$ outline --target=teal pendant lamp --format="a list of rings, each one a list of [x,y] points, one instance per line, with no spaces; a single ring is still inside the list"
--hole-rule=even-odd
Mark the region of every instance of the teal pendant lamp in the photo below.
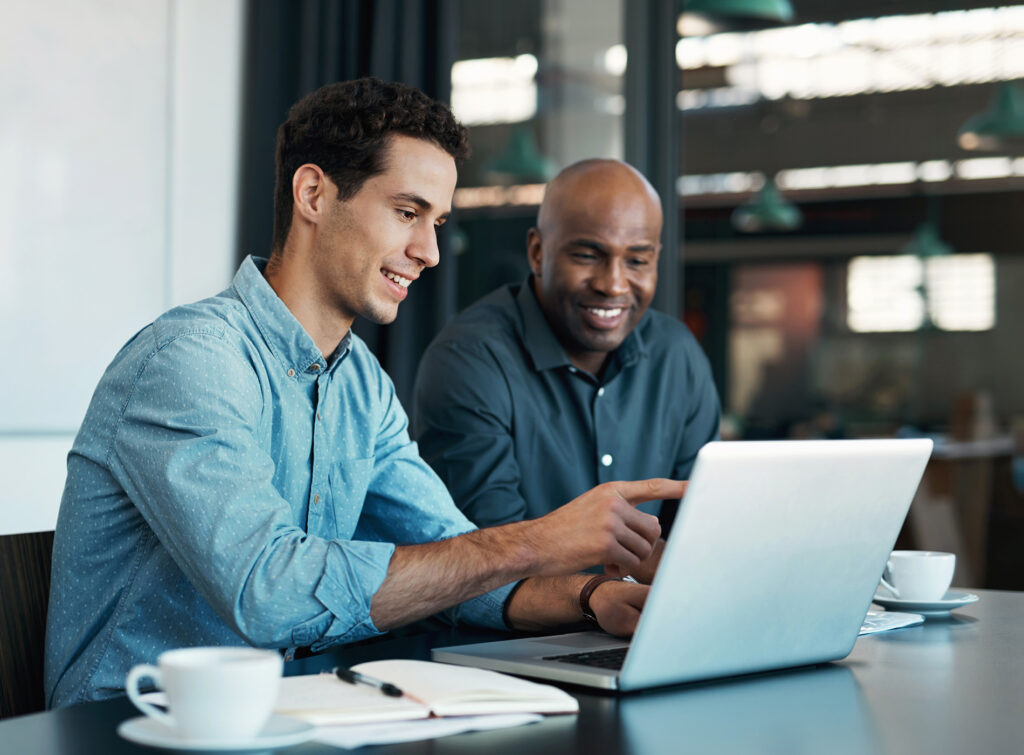
[[[697,36],[724,31],[746,31],[791,23],[795,16],[790,0],[683,0],[683,14],[679,24],[683,36]]]
[[[506,184],[527,183],[545,183],[556,175],[558,169],[551,160],[541,154],[537,146],[531,129],[523,126],[517,126],[512,131],[502,152],[486,165],[485,170],[501,182]]]
[[[767,231],[788,231],[796,229],[802,224],[803,218],[799,208],[781,196],[773,177],[766,179],[765,184],[749,202],[736,208],[731,217],[732,226],[742,233],[755,233]]]
[[[995,97],[989,107],[983,112],[968,119],[958,132],[958,142],[964,150],[1002,150],[1015,143],[1024,145],[1024,89],[1019,82],[1005,82],[999,85]]]
[[[953,248],[942,240],[936,224],[930,221],[926,221],[918,226],[914,233],[912,240],[901,249],[901,254],[913,255],[923,258],[949,255],[954,252]]]

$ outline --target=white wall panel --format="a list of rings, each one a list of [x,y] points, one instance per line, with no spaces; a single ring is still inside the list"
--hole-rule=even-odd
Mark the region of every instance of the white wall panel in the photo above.
[[[65,456],[101,373],[119,347],[137,330],[171,305],[216,293],[229,282],[234,257],[242,20],[242,0],[20,0],[4,3],[0,33],[0,475],[0,533],[52,528],[63,483]]]
[[[0,352],[8,369],[0,370],[0,431],[73,431],[82,418],[91,391],[117,346],[163,307],[163,279],[167,250],[168,2],[54,0],[7,3],[0,28],[0,156],[0,322]]]

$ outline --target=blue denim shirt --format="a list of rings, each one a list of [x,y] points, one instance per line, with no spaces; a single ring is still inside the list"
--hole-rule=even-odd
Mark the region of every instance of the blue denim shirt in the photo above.
[[[348,335],[329,362],[262,276],[265,260],[246,259],[228,290],[213,298],[171,310],[134,336],[118,353],[100,381],[68,459],[68,475],[56,528],[46,647],[45,681],[49,705],[56,706],[122,694],[125,676],[132,664],[154,661],[161,651],[179,646],[248,644],[272,648],[311,646],[315,650],[380,634],[369,616],[371,599],[383,580],[395,546],[444,539],[473,529],[408,437],[406,416],[377,360],[357,336]],[[449,618],[503,629],[501,610],[510,585],[449,610]]]

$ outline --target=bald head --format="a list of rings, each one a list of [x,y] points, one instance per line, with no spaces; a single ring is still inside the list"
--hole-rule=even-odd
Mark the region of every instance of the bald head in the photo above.
[[[657,216],[659,237],[662,219],[660,199],[655,189],[641,173],[627,163],[611,159],[593,158],[580,161],[567,167],[548,183],[538,214],[537,226],[542,232],[561,219],[567,213],[576,212],[581,205],[621,206],[633,202],[649,205],[648,209]]]
[[[662,221],[662,210],[657,192],[640,172],[619,160],[591,159],[569,166],[548,184],[535,227],[528,234],[528,255],[533,277],[533,288],[545,316],[573,364],[596,375],[602,368],[609,353],[618,347],[640,321],[654,296]]]

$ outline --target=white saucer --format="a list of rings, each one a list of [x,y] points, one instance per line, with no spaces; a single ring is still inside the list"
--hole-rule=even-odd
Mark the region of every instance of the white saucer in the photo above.
[[[248,739],[229,741],[213,741],[182,738],[177,732],[158,721],[147,716],[141,716],[125,721],[119,725],[117,731],[120,736],[133,742],[154,747],[188,750],[212,750],[227,751],[250,750],[269,750],[291,746],[307,741],[315,734],[316,727],[304,721],[284,716],[273,715],[264,728],[257,736]]]
[[[979,597],[975,594],[955,591],[950,590],[946,592],[942,599],[937,601],[920,601],[900,599],[878,593],[873,597],[873,602],[888,609],[920,614],[926,616],[943,616],[948,615],[950,611],[978,601]]]

